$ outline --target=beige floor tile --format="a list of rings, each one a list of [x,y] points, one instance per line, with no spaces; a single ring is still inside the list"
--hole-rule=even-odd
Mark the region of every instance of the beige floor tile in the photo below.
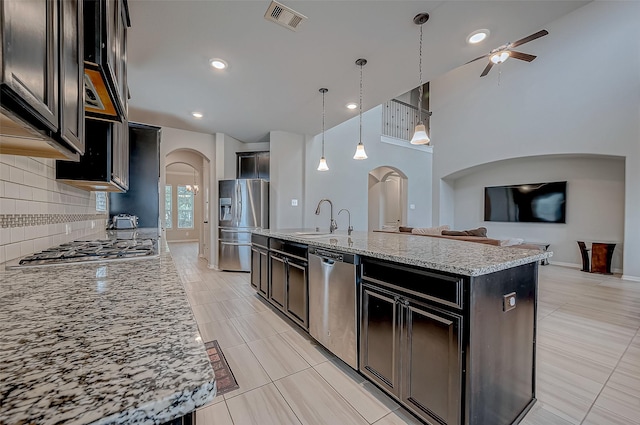
[[[372,384],[364,381],[365,379],[339,360],[335,360],[325,362],[315,366],[314,369],[353,407],[369,422],[372,423],[380,419],[400,406],[393,401]]]
[[[245,315],[254,314],[260,312],[252,306],[253,305],[243,298],[238,298],[236,299],[231,299],[220,302],[221,307],[227,317],[231,318]]]
[[[255,295],[256,291],[248,282],[244,282],[242,283],[233,283],[229,285],[230,289],[239,294],[240,296],[245,297],[249,297]]]
[[[270,337],[250,342],[247,344],[272,380],[276,380],[311,367],[282,337],[277,334]]]
[[[422,425],[422,422],[418,421],[412,414],[402,408],[400,408],[388,414],[373,424],[378,425]]]
[[[238,425],[300,425],[299,421],[280,393],[273,384],[268,384],[227,400],[227,405],[234,423]]]
[[[594,406],[589,413],[585,419],[582,423],[582,425],[636,425],[640,424],[640,423],[636,417],[636,420],[631,420],[614,412],[601,408],[597,406]]]
[[[199,425],[234,425],[226,405],[225,403],[217,403],[219,404],[210,405],[196,411],[196,423]]]
[[[528,413],[520,424],[521,425],[571,425],[572,423],[552,413],[544,407],[544,406],[539,400]]]
[[[217,321],[227,320],[228,318],[221,307],[220,303],[208,303],[210,304],[205,304],[193,306],[192,309],[197,322],[199,323],[206,323],[210,322]]]
[[[332,425],[336,424],[345,425],[353,424],[358,425],[368,425],[367,421],[345,400],[314,370],[310,368],[284,378],[274,383],[301,422],[306,425]]]
[[[246,342],[254,341],[260,339],[269,337],[278,333],[263,317],[258,314],[251,315],[241,316],[230,319],[236,329],[241,335]]]
[[[278,334],[293,347],[299,355],[303,357],[309,364],[313,366],[335,357],[335,356],[316,342],[308,335],[303,335],[298,329],[291,329],[291,330]]]
[[[268,309],[257,314],[278,332],[285,332],[289,330],[296,325],[287,318],[284,317],[281,313],[277,313],[271,310],[272,309]]]
[[[241,297],[238,293],[233,290],[229,288],[224,287],[221,289],[216,289],[210,290],[219,302],[235,299],[241,298]]]
[[[217,302],[217,300],[213,293],[208,290],[204,291],[187,291],[187,297],[191,306],[206,304]]]
[[[245,342],[241,335],[237,331],[230,321],[226,320],[221,321],[211,322],[200,324],[198,325],[204,342],[208,342],[216,339],[222,349],[244,344]]]
[[[247,345],[238,345],[240,346],[231,347],[223,350],[226,359],[239,387],[238,389],[225,394],[224,397],[227,400],[233,397],[261,386],[271,382],[271,380]]]
[[[256,311],[261,312],[266,310],[270,308],[267,302],[260,296],[254,293],[252,296],[247,297],[243,298],[245,301],[249,302]]]
[[[598,407],[607,411],[614,412],[619,416],[627,419],[631,423],[635,424],[640,423],[640,397],[633,394],[613,388],[611,385],[607,384],[598,398],[594,406]],[[638,393],[638,389],[632,392]]]

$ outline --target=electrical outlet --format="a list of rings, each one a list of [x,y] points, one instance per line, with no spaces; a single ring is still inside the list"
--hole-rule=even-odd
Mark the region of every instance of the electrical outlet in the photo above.
[[[410,204],[409,207],[411,210],[415,210],[415,204]]]
[[[291,202],[291,206],[298,206],[298,200],[296,199],[292,199]]]
[[[513,292],[508,294],[503,295],[503,311],[506,312],[512,310],[516,308],[516,294],[517,293]]]

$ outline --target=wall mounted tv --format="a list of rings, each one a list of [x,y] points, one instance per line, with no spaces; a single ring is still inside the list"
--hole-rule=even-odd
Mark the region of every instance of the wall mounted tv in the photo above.
[[[511,222],[532,222],[555,223],[566,223],[566,190],[567,182],[559,182],[539,183],[505,186],[485,187],[484,221]]]

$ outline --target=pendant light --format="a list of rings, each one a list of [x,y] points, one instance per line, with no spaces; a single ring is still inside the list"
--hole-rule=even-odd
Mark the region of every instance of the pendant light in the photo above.
[[[197,169],[193,168],[194,184],[192,185],[186,185],[185,187],[188,192],[192,192],[194,195],[194,196],[198,194],[199,190],[199,186],[196,183],[196,174],[195,176],[196,170]]]
[[[420,26],[419,62],[419,77],[420,83],[419,88],[418,111],[418,123],[415,128],[414,134],[410,142],[412,144],[418,145],[423,144],[430,144],[430,139],[427,134],[425,126],[422,121],[422,106],[423,92],[422,69],[422,52],[423,30],[422,25],[429,20],[429,13],[422,13],[414,16],[414,23]]]
[[[322,95],[322,155],[319,164],[317,168],[318,171],[328,171],[329,169],[326,160],[324,150],[325,140],[324,142],[325,130],[325,94],[329,90],[326,88],[320,88],[319,91]]]
[[[359,111],[359,142],[357,146],[355,154],[353,158],[357,160],[363,160],[368,158],[366,154],[362,140],[362,100],[363,74],[362,67],[367,64],[367,59],[359,59],[355,62],[360,68],[360,88]]]

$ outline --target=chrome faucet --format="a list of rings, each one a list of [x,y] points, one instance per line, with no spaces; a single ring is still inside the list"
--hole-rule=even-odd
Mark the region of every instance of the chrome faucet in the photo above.
[[[315,212],[316,216],[320,214],[320,208],[322,203],[327,201],[330,205],[330,225],[329,229],[330,233],[333,233],[338,227],[336,221],[334,220],[333,209],[333,205],[331,200],[324,198],[326,199],[321,199],[318,204]]]
[[[342,208],[338,213],[339,216],[342,211],[346,211],[348,214],[348,235],[352,235],[351,234],[353,230],[353,227],[351,226],[350,219],[350,212],[348,209]]]

